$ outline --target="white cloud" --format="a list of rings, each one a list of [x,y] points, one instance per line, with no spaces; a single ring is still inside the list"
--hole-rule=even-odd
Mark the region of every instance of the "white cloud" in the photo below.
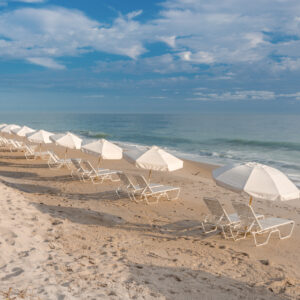
[[[186,51],[178,54],[180,56],[182,60],[187,61],[194,62],[192,63],[206,64],[210,64],[214,62],[215,61],[213,56],[209,53],[207,52],[201,51],[194,53],[193,53],[190,51]]]
[[[151,96],[148,98],[153,99],[157,99],[157,100],[161,99],[165,99],[168,97],[164,96]]]
[[[280,94],[277,96],[281,97],[286,98],[293,98],[297,100],[300,100],[300,92],[297,92],[295,93]]]
[[[276,94],[272,91],[266,91],[246,90],[243,90],[234,92],[212,93],[196,92],[193,94],[197,97],[191,97],[185,100],[198,101],[243,101],[248,100],[246,101],[253,100],[272,100],[276,98]]]
[[[43,3],[47,1],[48,0],[13,0],[11,1],[16,2],[31,3]]]
[[[84,98],[93,99],[105,98],[103,97],[105,96],[100,94],[96,94],[94,95],[88,95],[84,96]]]
[[[24,8],[4,13],[0,13],[0,56],[11,58],[22,58],[32,62],[32,57],[52,59],[63,56],[77,55],[89,51],[100,51],[127,56],[132,58],[136,58],[145,51],[144,47],[140,41],[133,36],[138,27],[138,23],[130,19],[126,19],[121,16],[116,19],[110,27],[104,26],[98,22],[87,17],[80,11],[55,7],[42,9],[30,8]],[[46,62],[43,66],[47,66]]]
[[[58,63],[52,59],[51,58],[43,57],[30,57],[26,59],[28,60],[27,61],[34,64],[48,68],[53,69],[61,70],[65,69],[65,66]]]
[[[300,68],[300,58],[295,58],[297,59],[286,57],[284,58],[282,58],[280,62],[274,64],[273,69],[276,71],[290,70],[291,71],[299,70]]]
[[[130,19],[132,19],[142,14],[143,12],[143,10],[137,10],[139,11],[134,11],[127,14],[127,18]]]
[[[168,45],[173,48],[175,47],[176,43],[176,36],[174,35],[172,36],[158,36],[157,39],[160,40]]]
[[[147,58],[141,58],[138,60],[119,60],[111,62],[99,61],[94,69],[95,72],[119,72],[131,74],[158,73],[160,74],[175,73],[179,73],[183,72],[188,73],[194,73],[198,71],[197,68],[185,62],[178,59],[170,54],[163,54],[165,55],[151,57]]]

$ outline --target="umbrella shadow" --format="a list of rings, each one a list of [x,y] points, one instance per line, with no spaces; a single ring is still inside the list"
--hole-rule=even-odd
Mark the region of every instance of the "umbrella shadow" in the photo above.
[[[9,155],[11,156],[1,156],[0,158],[3,159],[8,160],[6,159],[15,160],[22,160],[26,159],[25,156],[15,156]]]
[[[60,195],[61,193],[61,191],[59,189],[47,186],[36,185],[34,184],[14,183],[6,181],[2,179],[0,179],[1,182],[7,186],[11,187],[20,191],[32,194],[41,194],[56,195]]]
[[[74,180],[71,175],[59,175],[61,176],[43,177],[45,176],[41,177],[34,178],[35,181],[45,181],[62,182],[73,182]]]
[[[65,220],[66,219],[74,223],[89,225],[97,225],[109,227],[116,226],[121,229],[132,232],[132,231],[141,232],[146,236],[158,239],[164,239],[175,240],[182,237],[202,239],[201,240],[208,238],[214,234],[204,235],[199,227],[192,232],[190,231],[180,231],[172,228],[177,226],[178,222],[168,224],[160,226],[161,225],[156,225],[137,223],[129,222],[120,216],[105,213],[83,208],[72,207],[59,205],[60,206],[48,205],[44,203],[30,203],[43,213],[49,214],[53,217]]]
[[[86,193],[80,194],[82,193],[64,193],[64,197],[65,197],[71,200],[78,200],[82,201],[97,200],[110,200],[114,201],[119,200],[114,190],[110,190],[108,191],[99,192],[93,193]]]
[[[27,179],[32,179],[37,177],[39,176],[35,173],[31,172],[26,172],[8,171],[2,171],[1,169],[0,174],[2,176],[12,178],[22,179],[26,178]]]
[[[72,222],[87,225],[99,225],[109,227],[119,226],[120,225],[126,223],[126,222],[122,217],[102,212],[99,212],[87,209],[81,208],[70,207],[49,205],[38,203],[30,203],[35,207],[41,212],[45,214],[49,214],[50,216],[64,220],[66,219]]]

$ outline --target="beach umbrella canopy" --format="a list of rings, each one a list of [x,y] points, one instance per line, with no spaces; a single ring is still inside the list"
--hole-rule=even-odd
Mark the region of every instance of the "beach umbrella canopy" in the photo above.
[[[26,135],[28,140],[31,142],[36,143],[44,143],[49,144],[47,143],[52,143],[51,139],[50,141],[50,136],[54,135],[53,134],[53,133],[43,130],[38,130],[38,131],[31,133],[30,133]]]
[[[152,146],[151,148],[145,151],[142,151],[136,148],[136,149],[131,150],[124,152],[124,156],[129,162],[133,163],[136,167],[150,170],[161,171],[174,171],[183,168],[183,161],[177,158],[171,154],[160,148],[156,146]]]
[[[98,156],[102,159],[113,159],[111,160],[118,159],[122,159],[123,153],[122,155],[123,149],[114,144],[104,139],[101,139],[87,144],[82,147],[82,151],[86,153]]]
[[[29,127],[25,126],[24,126],[20,128],[15,128],[10,131],[17,135],[22,137],[26,137],[26,135],[27,135],[36,131],[36,130],[33,129]]]
[[[8,125],[7,125],[3,127],[2,127],[0,131],[3,133],[7,133],[10,134],[13,132],[10,132],[14,129],[17,129],[22,128],[18,125],[12,124]]]
[[[250,202],[251,205],[252,198],[275,201],[279,200],[283,201],[296,199],[300,196],[298,188],[295,185],[287,176],[277,169],[261,164],[253,162],[246,162],[248,163],[234,164],[227,165],[213,170],[213,177],[217,184],[235,192],[248,194],[251,197]]]
[[[1,125],[0,123],[0,130],[4,127],[8,125],[6,123],[2,123]]]
[[[61,146],[72,149],[80,149],[81,147],[82,139],[81,139],[77,136],[69,132],[65,133],[52,135],[50,138],[55,144]]]

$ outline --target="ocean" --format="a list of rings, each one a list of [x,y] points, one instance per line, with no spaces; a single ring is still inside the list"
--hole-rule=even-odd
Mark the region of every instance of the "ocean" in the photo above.
[[[136,146],[141,147],[156,145],[166,149],[179,157],[201,162],[216,164],[224,164],[232,162],[255,161],[275,167],[286,173],[299,187],[300,185],[300,115],[292,114],[227,113],[215,113],[145,114],[69,113],[43,113],[37,112],[27,113],[1,113],[0,115],[0,123],[12,123],[20,125],[26,125],[36,129],[43,129],[54,132],[70,131],[81,136],[86,140],[104,138],[118,143],[124,147]]]

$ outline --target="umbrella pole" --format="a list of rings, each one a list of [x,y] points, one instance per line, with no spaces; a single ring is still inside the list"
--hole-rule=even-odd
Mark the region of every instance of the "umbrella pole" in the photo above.
[[[41,142],[40,144],[40,153],[41,151]]]
[[[103,156],[99,156],[97,166],[98,166],[98,170],[101,164],[102,158],[102,157]]]
[[[66,160],[68,148],[66,148],[65,153],[65,158]]]
[[[252,204],[253,197],[251,195],[249,201],[249,206],[253,205]]]
[[[151,176],[152,174],[152,170],[150,169],[148,177],[148,183],[150,183]]]

